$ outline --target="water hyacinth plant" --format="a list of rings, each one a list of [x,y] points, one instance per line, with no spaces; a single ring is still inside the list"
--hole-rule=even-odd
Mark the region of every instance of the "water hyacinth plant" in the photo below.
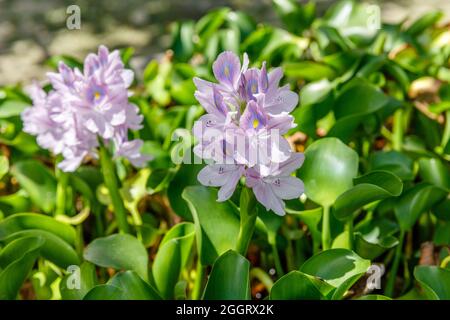
[[[302,4],[295,0],[273,0],[273,7],[280,21],[273,25],[229,8],[216,8],[197,21],[182,21],[172,24],[171,44],[166,51],[140,69],[130,48],[111,51],[102,45],[82,61],[68,56],[52,57],[45,63],[53,69],[40,84],[0,87],[0,299],[135,300],[257,299],[280,300],[329,300],[450,299],[450,120],[450,29],[441,12],[430,12],[413,22],[376,23],[376,6],[350,0],[338,1],[323,14],[317,13],[314,3]]]
[[[73,172],[78,168],[83,160],[88,156],[100,159],[103,175],[111,196],[120,229],[125,232],[129,232],[125,209],[118,190],[118,185],[114,165],[111,161],[111,153],[110,149],[114,149],[115,156],[121,156],[127,158],[134,166],[143,167],[150,158],[140,153],[143,141],[139,139],[128,140],[128,130],[140,130],[143,118],[139,113],[138,107],[128,101],[129,93],[128,88],[133,80],[133,71],[124,68],[118,50],[110,53],[105,46],[99,46],[98,55],[92,54],[88,55],[84,63],[83,73],[78,68],[72,69],[61,61],[58,67],[58,73],[49,73],[47,76],[53,88],[48,94],[36,84],[29,88],[29,93],[34,105],[24,110],[22,114],[22,118],[24,125],[23,131],[37,136],[37,143],[43,148],[50,150],[56,155],[62,155],[62,161],[57,165],[63,172]],[[66,177],[61,173],[59,190],[64,193]],[[60,203],[60,207],[64,213],[65,203]]]
[[[279,84],[283,71],[279,68],[267,74],[265,61],[261,69],[253,68],[248,69],[248,59],[245,53],[242,68],[238,57],[231,52],[225,52],[220,54],[213,64],[213,71],[218,83],[211,83],[197,78],[193,79],[197,87],[195,95],[207,113],[194,124],[193,133],[200,143],[193,150],[199,156],[213,162],[199,172],[198,179],[203,185],[220,187],[217,200],[224,201],[231,197],[241,177],[246,176],[246,185],[252,189],[258,201],[279,215],[285,215],[283,199],[296,199],[303,193],[303,183],[291,174],[300,167],[304,159],[303,154],[292,152],[288,142],[281,136],[294,127],[293,118],[289,113],[298,103],[298,96],[286,86],[280,88]]]

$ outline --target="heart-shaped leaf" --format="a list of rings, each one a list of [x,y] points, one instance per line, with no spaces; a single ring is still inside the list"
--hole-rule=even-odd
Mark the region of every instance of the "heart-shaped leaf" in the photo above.
[[[305,185],[305,192],[308,198],[317,203],[323,206],[331,206],[341,194],[349,189],[353,186],[353,178],[356,178],[358,167],[358,154],[353,150],[336,138],[326,138],[316,141],[308,147],[305,153],[305,161],[299,172],[299,176],[303,181]]]
[[[135,271],[142,279],[148,279],[148,258],[146,249],[140,241],[131,235],[125,234],[115,234],[110,236],[96,239],[87,246],[84,253],[84,259],[97,265],[103,267],[108,267],[120,270],[122,269]]]

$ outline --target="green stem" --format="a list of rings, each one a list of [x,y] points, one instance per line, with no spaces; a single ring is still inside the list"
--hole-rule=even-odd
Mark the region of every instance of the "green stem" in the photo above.
[[[400,109],[396,111],[395,111],[394,115],[393,124],[393,128],[392,141],[393,149],[397,151],[401,151],[402,147],[403,139],[403,111],[404,110]]]
[[[326,250],[330,249],[331,243],[330,221],[330,210],[329,206],[323,206],[322,228],[322,250]]]
[[[273,282],[271,278],[263,269],[256,267],[254,268],[252,268],[250,272],[250,276],[259,280],[266,288],[269,293],[274,283]]]
[[[351,217],[346,221],[345,226],[345,230],[347,234],[347,244],[346,248],[350,250],[354,249],[353,248],[353,217]]]
[[[275,268],[278,276],[282,276],[284,273],[279,255],[278,250],[276,243],[276,233],[272,232],[269,232],[268,241],[271,246],[273,256],[274,260]]]
[[[108,189],[111,200],[114,210],[114,212],[119,230],[123,233],[130,233],[130,228],[127,221],[127,213],[121,196],[119,190],[119,184],[115,169],[115,166],[108,151],[104,146],[100,146],[100,162],[105,184]]]
[[[236,248],[237,252],[246,257],[247,250],[253,234],[256,222],[257,215],[256,210],[256,200],[252,191],[246,187],[241,191],[240,204],[240,228]]]
[[[205,273],[206,268],[201,264],[200,259],[199,257],[197,260],[196,272],[196,276],[191,296],[192,300],[197,300],[201,299],[201,295],[203,286],[203,281]]]
[[[389,297],[392,297],[394,293],[395,286],[395,282],[400,262],[402,254],[402,250],[404,241],[405,233],[406,232],[402,231],[401,230],[399,238],[399,242],[396,248],[395,254],[392,266],[391,271],[388,278],[385,291],[385,295]]]
[[[446,268],[447,266],[450,262],[450,255],[446,257],[442,260],[442,261],[440,265],[441,268]]]
[[[68,174],[59,169],[56,169],[57,184],[56,195],[56,201],[55,216],[60,215],[64,215],[66,210],[66,201],[67,191],[69,176]]]
[[[274,261],[276,271],[278,276],[282,276],[284,273],[281,262],[276,244],[272,244],[274,245],[271,245]]]

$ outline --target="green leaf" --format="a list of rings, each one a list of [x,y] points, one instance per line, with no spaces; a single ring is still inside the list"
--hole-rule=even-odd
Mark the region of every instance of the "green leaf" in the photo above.
[[[433,11],[435,12],[431,12],[427,13],[413,23],[406,31],[407,34],[414,37],[418,35],[436,23],[443,17],[443,13],[439,11]]]
[[[302,31],[310,26],[315,16],[315,5],[312,1],[304,5],[300,5],[297,1],[293,0],[274,0],[273,3],[276,11],[278,15],[281,19],[283,23],[287,28],[291,32],[295,34],[300,34]]]
[[[403,180],[409,181],[414,179],[413,165],[413,161],[409,157],[404,154],[400,152],[395,151],[381,152],[374,152],[370,159],[370,166],[371,170],[383,170],[391,172]]]
[[[140,241],[131,235],[125,234],[115,234],[110,236],[96,239],[87,246],[84,253],[84,259],[97,265],[103,267],[108,267],[120,270],[122,269],[135,271],[139,276],[145,280],[148,280],[148,258],[146,249]]]
[[[321,293],[311,279],[311,277],[299,271],[292,271],[280,278],[273,286],[270,292],[270,300],[318,300],[323,298]]]
[[[303,181],[305,185],[305,192],[308,198],[317,203],[323,206],[331,206],[341,194],[351,188],[353,184],[353,178],[356,177],[358,168],[358,154],[339,140],[335,138],[325,138],[316,141],[308,147],[305,153],[305,161],[299,172],[299,176]]]
[[[425,183],[420,183],[403,193],[401,197],[396,201],[394,209],[401,228],[404,231],[409,231],[413,226],[421,214],[428,210],[434,205],[445,198],[447,194],[445,191],[435,186]]]
[[[380,24],[378,20],[380,18],[379,7],[372,4],[362,3],[350,0],[346,0],[337,2],[328,9],[323,19],[327,25],[337,28],[342,36],[351,39],[355,44],[360,45],[368,44],[377,33],[378,29],[380,28]],[[370,21],[373,25],[368,25]]]
[[[331,249],[319,253],[310,258],[301,266],[300,271],[302,272],[319,278],[336,288],[343,286],[347,286],[349,280],[354,282],[366,272],[370,266],[370,261],[362,258],[352,251],[345,249]]]
[[[67,300],[82,300],[87,293],[97,284],[97,280],[95,266],[88,262],[83,262],[79,268],[73,269],[71,270],[72,272],[63,277],[60,283],[60,290],[62,299]]]
[[[414,270],[414,275],[416,279],[420,284],[425,291],[425,293],[428,299],[439,300],[450,300],[450,270],[441,268],[436,266],[416,266]]]
[[[386,171],[373,171],[369,173],[354,179],[355,186],[338,197],[335,203],[333,212],[336,218],[344,220],[351,216],[355,211],[372,202],[390,197],[400,196],[403,186],[402,181],[395,175]]]
[[[84,296],[83,300],[122,300],[125,294],[124,295],[124,290],[115,286],[107,284],[103,284],[105,285],[98,285],[94,287]]]
[[[8,100],[6,101],[0,105],[0,119],[5,118],[7,118],[15,116],[20,116],[20,115],[26,108],[30,106],[30,105],[31,104],[21,100]]]
[[[248,260],[236,252],[231,250],[229,250],[222,255],[215,261],[205,289],[203,299],[208,300],[246,300],[250,299],[250,287],[249,272],[250,264]]]
[[[380,231],[377,229],[373,229],[372,233],[364,234],[357,232],[356,231],[354,235],[355,239],[354,243],[357,254],[366,259],[372,260],[378,257],[387,250],[392,248],[398,245],[398,240],[394,236],[390,235],[385,236],[378,233]]]
[[[450,191],[450,171],[447,165],[443,164],[439,159],[433,158],[420,158],[419,161],[419,173],[422,178],[422,180],[429,183],[439,187],[448,191]]]
[[[290,78],[301,79],[308,81],[308,82],[321,80],[325,78],[330,79],[335,78],[336,74],[334,69],[325,64],[320,63],[311,61],[301,61],[299,62],[288,62],[283,65],[283,70],[285,71],[285,75]]]
[[[340,94],[337,99],[334,107],[334,111],[336,122],[327,135],[337,137],[345,141],[349,140],[353,132],[363,121],[367,119],[367,115],[374,113],[386,105],[389,99],[381,90],[361,79],[355,79],[351,84],[347,85],[347,89]]]
[[[39,237],[44,239],[45,241],[40,251],[41,255],[46,259],[52,262],[58,266],[62,268],[66,268],[71,265],[78,265],[80,262],[78,255],[72,246],[58,236],[50,232],[44,230],[34,229],[29,229],[16,232],[10,235],[2,241],[8,243],[19,238],[32,236],[33,237]]]
[[[143,280],[133,271],[127,271],[118,273],[105,284],[103,285],[98,285],[94,287],[88,292],[84,298],[84,300],[160,300],[161,298],[157,291],[150,285]]]
[[[47,213],[51,213],[55,206],[56,192],[56,181],[49,169],[39,162],[35,160],[25,160],[14,163],[16,164],[11,168],[11,172],[18,181],[22,187],[26,190],[34,204]]]
[[[0,260],[3,264],[9,263],[0,273],[0,300],[8,299],[9,300],[15,299],[21,287],[31,270],[36,260],[39,255],[39,251],[45,241],[44,239],[37,237],[28,237],[24,238],[21,238],[11,242],[1,251]]]
[[[10,216],[5,219],[0,221],[0,240],[2,240],[17,232],[32,229],[37,229],[49,232],[59,237],[74,247],[76,240],[76,231],[72,226],[54,219],[55,218],[44,215],[33,213],[19,213]]]
[[[195,222],[196,230],[197,247],[200,253],[201,264],[205,265],[212,264],[216,258],[231,249],[235,249],[239,231],[239,223],[238,212],[236,208],[230,201],[222,202],[217,202],[217,190],[201,186],[189,186],[184,189],[182,196],[188,204]]]
[[[177,283],[191,253],[195,232],[195,224],[185,222],[175,225],[165,236],[161,242],[152,267],[152,271],[155,281],[156,287],[164,298],[169,299],[174,299],[174,290]]]
[[[7,212],[11,215],[30,210],[31,203],[27,194],[24,190],[19,190],[18,192],[6,195],[0,197],[0,210]]]
[[[323,101],[333,88],[333,85],[326,79],[318,81],[309,83],[303,87],[300,93],[300,102],[302,106],[313,104],[318,102]]]

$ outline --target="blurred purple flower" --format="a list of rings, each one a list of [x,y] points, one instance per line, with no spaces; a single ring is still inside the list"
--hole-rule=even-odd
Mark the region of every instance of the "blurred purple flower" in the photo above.
[[[243,64],[233,52],[222,52],[213,64],[213,73],[218,82],[214,83],[197,78],[193,78],[197,89],[194,95],[207,112],[194,124],[193,134],[199,142],[194,148],[194,154],[208,161],[209,165],[200,171],[198,179],[203,185],[219,187],[218,201],[224,201],[231,197],[242,176],[246,177],[248,187],[252,188],[256,197],[265,207],[280,215],[284,215],[284,200],[299,197],[303,191],[303,184],[299,179],[289,176],[302,164],[303,154],[292,152],[287,140],[282,136],[295,126],[294,118],[288,113],[294,109],[298,102],[298,95],[291,91],[288,86],[278,87],[283,74],[280,67],[268,73],[264,62],[261,69],[248,68],[249,61],[245,53]]]
[[[100,137],[105,144],[112,143],[114,147],[116,156],[126,157],[134,166],[144,166],[151,158],[140,153],[143,142],[139,140],[128,141],[128,129],[136,130],[140,129],[143,118],[139,113],[139,109],[128,101],[129,93],[128,89],[134,79],[132,70],[125,69],[117,50],[110,53],[106,47],[100,46],[97,55],[89,54],[85,60],[83,72],[78,69],[72,69],[61,62],[57,73],[48,73],[48,78],[53,88],[47,95],[42,89],[35,85],[29,91],[34,105],[23,112],[24,131],[37,136],[37,141],[40,146],[49,150],[56,154],[62,154],[64,159],[57,165],[64,171],[75,171],[87,155],[97,157],[97,150]]]

